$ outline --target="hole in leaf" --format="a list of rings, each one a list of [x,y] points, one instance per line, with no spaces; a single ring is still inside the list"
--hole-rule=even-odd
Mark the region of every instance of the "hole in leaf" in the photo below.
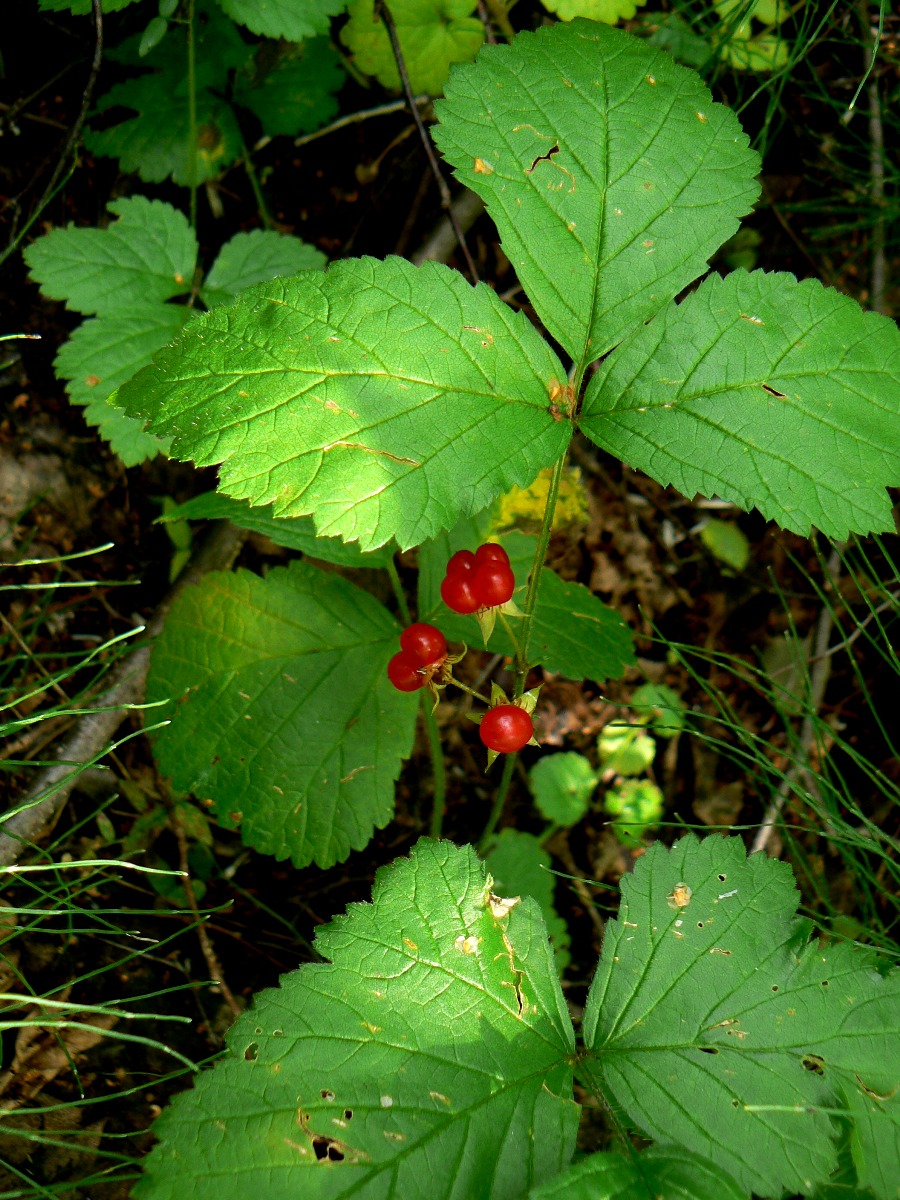
[[[321,1091],[321,1098],[326,1101],[331,1102],[335,1099],[335,1095],[331,1090],[325,1089]]]
[[[344,1110],[344,1119],[348,1121],[352,1119],[353,1115],[353,1111],[349,1108]]]
[[[733,1108],[739,1108],[740,1106],[740,1101],[736,1099],[732,1099],[731,1103]]]
[[[340,1148],[338,1143],[331,1139],[319,1135],[315,1135],[312,1140],[312,1146],[317,1160],[322,1161],[340,1162],[344,1161],[344,1155]]]
[[[704,925],[702,921],[698,921],[697,924],[697,928],[699,929],[703,929]]]
[[[717,1048],[711,1047],[699,1047],[700,1051],[704,1053],[715,1055],[719,1052]]]
[[[780,392],[766,384],[762,384],[762,389],[769,394],[778,398],[786,398],[785,394]]]
[[[824,1059],[818,1055],[812,1054],[806,1054],[801,1061],[803,1068],[819,1076],[824,1075]]]
[[[779,989],[779,985],[775,984],[777,985],[772,985],[771,990],[776,993]]]
[[[717,877],[720,882],[725,882],[727,878],[727,875],[723,873],[719,873]]]
[[[559,145],[554,143],[554,146],[546,153],[535,158],[530,167],[525,169],[525,173],[529,174],[533,172],[538,164],[538,163],[551,160],[552,156],[559,152]]]
[[[244,1057],[245,1061],[256,1061],[258,1054],[258,1044],[254,1042],[249,1044],[244,1051]]]
[[[825,979],[821,981],[821,986],[826,987],[830,984],[828,979]]]

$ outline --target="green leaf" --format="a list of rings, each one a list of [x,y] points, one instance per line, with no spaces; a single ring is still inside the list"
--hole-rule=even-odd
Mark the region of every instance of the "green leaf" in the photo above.
[[[558,915],[554,906],[555,879],[550,870],[551,858],[534,836],[514,829],[503,829],[496,838],[484,858],[493,883],[493,891],[502,897],[529,896],[536,900],[540,908],[555,955],[557,970],[561,976],[571,959],[568,949],[570,939],[566,922]]]
[[[704,524],[700,531],[700,539],[713,556],[726,565],[739,572],[745,570],[750,560],[750,545],[746,536],[736,523],[710,518]]]
[[[678,61],[686,66],[699,69],[705,66],[713,52],[708,42],[696,32],[688,21],[677,12],[667,14],[647,13],[641,23],[649,30],[647,42],[666,51]]]
[[[647,833],[658,825],[664,809],[664,798],[660,788],[648,779],[621,779],[616,786],[606,791],[604,798],[604,809],[613,816],[612,829],[619,841],[624,845],[632,847],[640,844]]]
[[[445,99],[436,106],[440,122],[434,138],[460,180],[483,197],[501,235],[503,246],[542,322],[577,363],[583,365],[601,356],[705,270],[709,256],[731,235],[756,198],[759,161],[731,111],[715,103],[697,75],[675,64],[668,55],[621,31],[600,24],[577,21],[518,35],[510,46],[486,46],[474,65],[456,68]]]
[[[174,507],[159,520],[163,522],[174,520],[228,519],[239,527],[264,535],[278,545],[302,552],[319,560],[349,567],[386,567],[391,560],[396,547],[390,544],[368,553],[362,553],[356,543],[346,543],[337,538],[318,538],[312,521],[309,517],[287,518],[275,518],[271,506],[256,507],[213,491],[199,495],[184,503]]]
[[[669,738],[682,730],[685,725],[685,705],[676,692],[671,688],[663,684],[648,683],[641,686],[633,693],[631,705],[636,716],[650,722],[652,731],[659,736]]]
[[[637,10],[647,0],[543,0],[544,6],[550,11],[555,13],[561,20],[568,21],[581,17],[610,24],[634,17]]]
[[[256,230],[236,234],[222,247],[201,288],[201,297],[208,308],[232,301],[240,292],[251,286],[281,276],[292,275],[302,270],[323,269],[327,261],[325,255],[314,247],[294,237],[270,231]]]
[[[521,1200],[531,1186],[556,1175],[571,1159],[580,1107],[571,1100],[572,1030],[538,905],[526,899],[508,911],[489,893],[484,868],[471,849],[422,839],[409,856],[378,870],[371,904],[357,904],[316,934],[316,948],[330,962],[305,966],[283,977],[279,988],[263,992],[227,1034],[229,1053],[172,1103],[153,1128],[160,1141],[144,1162],[147,1173],[134,1191],[137,1200],[237,1200],[255,1192],[268,1200],[409,1197]]]
[[[443,89],[452,64],[471,61],[484,41],[484,26],[474,13],[477,0],[391,0],[389,6],[413,91],[439,95]],[[354,56],[355,65],[366,74],[374,75],[386,88],[400,89],[400,80],[387,31],[383,23],[375,14],[374,0],[351,0],[348,6],[350,19],[341,32],[341,39]]]
[[[595,1153],[529,1193],[529,1200],[749,1200],[748,1194],[723,1170],[706,1160],[675,1146],[653,1146],[638,1154],[626,1155],[613,1152]]]
[[[50,11],[54,12],[67,11],[75,15],[89,15],[93,12],[92,0],[38,0],[38,11]],[[112,13],[120,10],[137,1],[135,0],[102,0],[101,7],[104,14]]]
[[[328,31],[330,18],[342,12],[345,7],[346,0],[217,0],[222,8],[235,22],[245,25],[254,33],[271,38],[297,42]]]
[[[487,286],[470,287],[458,273],[433,262],[417,268],[403,260],[346,259],[324,273],[308,272],[250,289],[233,306],[193,318],[178,341],[117,393],[117,401],[130,415],[145,418],[152,433],[174,437],[171,454],[204,465],[222,463],[220,490],[258,505],[273,504],[277,516],[313,515],[318,533],[356,541],[371,550],[394,538],[406,549],[479,509],[512,485],[526,482],[564,451],[571,429],[548,412],[548,392],[564,374],[556,357],[524,315],[509,310]]]
[[[340,578],[298,561],[261,579],[245,571],[211,575],[178,598],[154,647],[147,687],[148,701],[178,700],[170,710],[172,721],[155,739],[156,761],[178,790],[214,802],[217,819],[227,827],[240,826],[243,841],[259,850],[296,863],[328,866],[367,844],[375,828],[382,828],[393,814],[394,782],[412,743],[417,699],[399,693],[387,682],[386,663],[396,649],[397,623],[373,597]]]
[[[126,306],[166,300],[189,290],[197,254],[196,240],[185,215],[166,203],[139,196],[112,201],[107,207],[120,218],[105,229],[65,226],[37,239],[24,253],[31,275],[51,299],[67,301],[67,307],[81,313],[118,313]]]
[[[843,943],[808,942],[809,924],[796,918],[797,895],[789,866],[758,854],[748,857],[739,838],[686,836],[669,850],[655,843],[623,879],[620,917],[607,925],[601,958],[585,1010],[584,1037],[591,1056],[582,1064],[584,1078],[610,1098],[648,1136],[685,1147],[724,1168],[745,1189],[766,1197],[809,1190],[829,1176],[836,1163],[834,1109],[854,1125],[858,1172],[881,1200],[896,1195],[896,1158],[888,1187],[879,1163],[887,1163],[896,1130],[888,1096],[897,1093],[896,1048],[900,1024],[900,972],[879,973],[874,955]]]
[[[632,634],[620,615],[579,584],[565,582],[550,569],[545,567],[529,643],[529,662],[573,679],[590,678],[600,682],[620,676],[635,661]],[[440,597],[440,586],[449,557],[460,548],[475,550],[491,523],[491,513],[481,513],[473,520],[460,521],[450,534],[442,535],[420,547],[418,600],[421,619],[439,624],[447,637],[478,648],[484,645],[476,620],[451,613]],[[516,579],[515,599],[522,600],[538,541],[532,536],[515,533],[498,538],[508,553]],[[507,654],[515,652],[511,641],[499,620],[489,642],[492,651]],[[521,629],[520,619],[513,626],[517,638]]]
[[[791,275],[738,272],[723,278],[711,276],[680,305],[669,305],[655,320],[635,333],[602,365],[587,389],[581,427],[597,444],[664,484],[673,484],[687,495],[717,495],[748,509],[753,506],[785,528],[806,536],[814,526],[833,538],[895,528],[886,486],[900,483],[900,444],[896,435],[900,410],[900,333],[892,320],[863,310],[852,300],[810,279],[798,283]]]
[[[195,26],[196,54],[196,133],[192,163],[189,109],[186,26],[173,30],[140,64],[158,68],[115,86],[100,98],[94,111],[95,115],[120,107],[132,109],[137,115],[103,130],[89,125],[84,132],[84,142],[92,152],[117,158],[122,172],[137,172],[144,181],[161,182],[169,177],[185,187],[215,177],[240,155],[243,143],[231,106],[221,96],[227,92],[230,72],[244,64],[249,52],[232,22],[226,19],[212,3],[199,8]],[[132,62],[130,44],[126,43],[117,54],[124,62]]]
[[[621,775],[637,775],[643,773],[652,762],[655,755],[656,746],[652,738],[645,733],[642,726],[613,721],[604,727],[598,739],[598,749],[602,767]]]
[[[572,826],[582,819],[587,811],[590,799],[597,785],[598,777],[586,757],[574,752],[563,752],[542,757],[532,768],[529,774],[529,784],[537,807],[546,820],[562,826]]]
[[[235,101],[251,110],[261,122],[265,134],[270,137],[311,132],[328,122],[336,113],[338,105],[333,93],[341,87],[346,77],[340,65],[340,59],[329,38],[320,36],[302,44],[279,44],[273,63],[271,43],[262,44],[251,63],[240,72],[235,79]]]
[[[155,303],[140,305],[132,303],[119,316],[106,311],[99,317],[83,321],[59,350],[54,365],[58,377],[67,380],[67,391],[73,403],[85,406],[85,419],[99,431],[126,466],[132,466],[169,449],[167,441],[144,432],[141,423],[106,403],[113,391],[151,361],[154,353],[175,336],[190,313],[185,306]]]

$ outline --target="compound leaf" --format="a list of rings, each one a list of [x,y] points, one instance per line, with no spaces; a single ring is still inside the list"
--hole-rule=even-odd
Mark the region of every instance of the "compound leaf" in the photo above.
[[[24,255],[32,276],[46,296],[67,302],[67,307],[80,313],[116,313],[126,306],[166,300],[189,290],[198,250],[196,239],[184,214],[166,203],[139,196],[112,201],[107,207],[119,217],[107,229],[68,227],[53,230],[30,245]]]
[[[100,316],[83,322],[60,349],[54,364],[57,376],[68,381],[67,391],[73,403],[85,406],[85,419],[97,428],[126,466],[132,466],[168,449],[168,442],[143,431],[140,423],[107,403],[110,393],[150,362],[155,352],[175,336],[189,316],[189,309],[180,305],[149,303],[144,305],[131,304],[120,314],[105,312]]]
[[[843,944],[808,942],[809,925],[795,916],[798,897],[789,867],[759,854],[747,858],[741,840],[687,836],[669,850],[655,843],[623,880],[619,919],[609,923],[585,1013],[584,1038],[591,1055],[583,1064],[583,1075],[649,1136],[685,1147],[727,1170],[744,1189],[765,1197],[810,1190],[829,1176],[837,1161],[838,1120],[855,1124],[854,1150],[858,1172],[883,1200],[895,1194],[884,1186],[883,1166],[897,1133],[888,1108],[897,1089],[896,1046],[900,1023],[900,971],[880,974],[874,955]]]
[[[704,271],[709,257],[736,229],[758,194],[758,160],[732,111],[714,102],[696,73],[676,65],[668,55],[623,32],[601,24],[577,21],[518,35],[511,46],[486,46],[475,64],[457,68],[437,110],[440,122],[434,138],[460,180],[483,197],[501,235],[504,249],[545,326],[580,366],[597,359]]]
[[[534,835],[506,827],[499,833],[485,856],[485,862],[493,881],[493,891],[502,896],[529,896],[536,900],[540,908],[555,955],[557,970],[561,975],[571,960],[568,950],[570,939],[566,922],[557,914],[554,904],[555,877],[550,870],[551,858]]]
[[[327,260],[322,252],[297,238],[270,231],[257,230],[236,234],[222,247],[201,288],[201,297],[208,308],[232,301],[242,291],[253,285],[281,276],[293,275],[302,270],[323,269]]]
[[[599,445],[664,484],[673,484],[687,495],[719,496],[748,509],[753,506],[788,530],[807,536],[813,525],[832,538],[895,528],[885,486],[900,483],[900,443],[896,437],[900,412],[900,332],[892,322],[811,279],[799,283],[791,274],[737,271],[727,277],[711,276],[681,304],[667,306],[653,322],[636,331],[600,368],[587,389],[580,428]]]
[[[281,43],[275,51],[277,56],[273,64],[271,43],[264,43],[257,52],[253,61],[237,75],[235,82],[235,101],[251,110],[260,120],[265,134],[271,137],[310,132],[325,124],[337,110],[337,101],[333,95],[341,86],[345,79],[337,52],[328,37],[318,37],[301,44]]]
[[[324,868],[368,844],[374,829],[384,827],[393,813],[395,780],[412,744],[417,699],[394,691],[386,677],[386,663],[396,649],[398,626],[376,599],[342,579],[298,560],[262,579],[247,572],[211,575],[178,598],[154,647],[147,687],[148,699],[179,701],[171,709],[172,722],[156,737],[155,752],[161,770],[170,776],[176,788],[213,802],[218,820],[227,827],[239,826],[245,843],[300,866],[314,861]]]
[[[350,567],[388,567],[395,547],[390,544],[368,553],[362,553],[356,543],[347,543],[338,538],[317,537],[311,517],[278,518],[273,515],[272,506],[256,507],[214,491],[196,496],[180,505],[174,506],[158,519],[162,523],[181,520],[230,520],[237,526],[265,536],[278,545],[299,551],[319,560]]]
[[[276,516],[313,515],[319,535],[338,535],[371,550],[395,537],[405,549],[483,507],[508,487],[528,481],[565,449],[571,428],[549,412],[549,394],[564,376],[556,356],[524,316],[507,308],[487,286],[471,287],[458,273],[433,262],[417,268],[402,259],[341,261],[324,273],[310,271],[249,289],[233,306],[193,318],[178,341],[117,393],[116,402],[160,436],[173,436],[172,455],[206,465],[221,463],[221,490],[257,505],[273,504]]]
[[[328,31],[330,18],[343,11],[347,0],[218,0],[223,10],[236,22],[244,25],[256,34],[275,39],[297,42]]]
[[[656,1145],[630,1157],[614,1152],[595,1153],[530,1192],[528,1200],[749,1200],[747,1193],[723,1170],[712,1163],[678,1147]]]
[[[484,26],[474,13],[476,0],[391,0],[389,6],[413,91],[437,95],[442,91],[452,64],[471,61],[484,41]],[[399,89],[401,85],[390,41],[384,24],[376,14],[374,0],[351,0],[348,9],[350,20],[341,32],[341,39],[353,54],[356,66],[363,72],[373,75],[387,88]]]
[[[136,1200],[176,1200],[188,1190],[195,1200],[237,1200],[255,1192],[273,1200],[302,1196],[311,1200],[445,1200],[463,1196],[489,1200],[520,1200],[531,1186],[555,1175],[570,1161],[580,1109],[571,1099],[573,1034],[537,903],[528,899],[510,908],[492,896],[484,868],[471,849],[422,839],[409,856],[378,870],[371,904],[357,904],[316,934],[316,948],[329,962],[302,967],[283,978],[279,988],[263,992],[227,1034],[229,1054],[167,1109],[154,1127],[160,1142],[145,1161],[147,1174],[135,1191]]]

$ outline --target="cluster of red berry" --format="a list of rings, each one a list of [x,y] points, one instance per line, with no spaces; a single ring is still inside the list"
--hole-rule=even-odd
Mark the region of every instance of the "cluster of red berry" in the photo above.
[[[447,644],[444,635],[435,626],[420,622],[409,626],[402,631],[400,639],[401,651],[392,657],[388,665],[387,674],[394,687],[403,692],[413,692],[425,686],[447,659]]]
[[[450,558],[440,590],[442,598],[450,609],[459,614],[472,614],[482,609],[498,607],[510,601],[515,587],[515,580],[506,551],[499,544],[487,543],[478,547],[477,551],[460,550]]]

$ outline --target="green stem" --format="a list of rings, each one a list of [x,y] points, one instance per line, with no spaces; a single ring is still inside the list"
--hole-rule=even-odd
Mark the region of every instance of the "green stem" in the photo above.
[[[258,174],[252,159],[252,154],[241,132],[242,158],[243,164],[254,195],[261,221],[267,230],[272,230],[276,229],[276,223],[269,212],[259,180]]]
[[[491,17],[503,34],[510,39],[515,36],[515,31],[508,17],[508,9],[502,0],[486,0],[486,6]]]
[[[189,139],[188,162],[190,197],[190,223],[192,230],[197,231],[197,131],[195,37],[195,13],[194,0],[189,1],[187,16],[188,83],[188,105]]]
[[[451,681],[454,686],[467,693],[487,706],[490,706],[490,700],[478,692],[464,684],[453,676]]]
[[[513,753],[505,757],[503,772],[491,812],[486,825],[476,848],[478,853],[483,855],[492,836],[501,815],[509,789],[517,757],[517,753]]]
[[[524,607],[525,614],[522,624],[522,632],[516,662],[517,666],[515,695],[521,695],[529,668],[528,657],[529,642],[539,593],[542,572],[549,544],[558,495],[566,458],[565,452],[555,463],[551,479],[537,548],[529,580]]]
[[[446,769],[444,756],[436,721],[430,705],[431,693],[422,692],[422,713],[428,741],[433,773],[433,805],[430,831],[433,838],[440,838],[446,797]],[[392,557],[387,564],[387,570],[404,626],[412,623],[410,610],[394,560]]]

